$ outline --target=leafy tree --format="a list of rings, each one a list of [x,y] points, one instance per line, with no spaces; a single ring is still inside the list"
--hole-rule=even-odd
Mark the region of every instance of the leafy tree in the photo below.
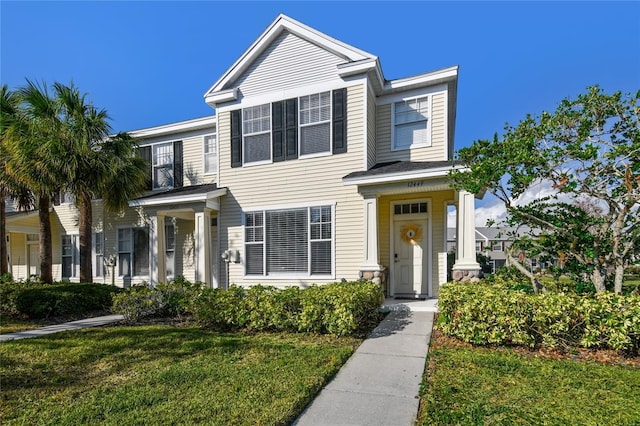
[[[539,255],[541,259],[556,258],[565,271],[578,279],[588,278],[598,292],[605,291],[608,279],[613,278],[615,293],[621,293],[624,268],[637,254],[640,244],[640,229],[638,225],[640,212],[640,93],[623,95],[619,92],[608,95],[596,85],[574,99],[564,99],[554,113],[544,112],[538,117],[529,115],[515,127],[507,125],[502,138],[475,141],[471,147],[460,149],[458,156],[468,167],[468,171],[454,171],[451,176],[456,186],[475,193],[486,189],[504,203],[508,214],[507,223],[527,228],[530,238],[521,240],[512,246],[512,250],[527,250]],[[547,195],[526,203],[522,195],[538,185],[548,187]],[[534,287],[540,289],[534,275],[522,268],[532,280]],[[521,266],[511,251],[508,258],[516,265]]]

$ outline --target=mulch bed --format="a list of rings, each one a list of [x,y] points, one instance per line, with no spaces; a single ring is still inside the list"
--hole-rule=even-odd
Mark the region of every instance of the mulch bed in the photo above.
[[[614,365],[628,365],[636,368],[640,368],[640,356],[630,356],[621,352],[612,350],[580,348],[573,347],[569,348],[555,348],[541,347],[532,349],[520,346],[498,346],[494,345],[482,346],[474,345],[462,341],[454,337],[445,336],[435,325],[431,337],[430,349],[455,349],[486,348],[487,350],[510,351],[515,352],[521,355],[537,358],[557,359],[558,360],[564,359],[584,362],[585,361],[595,362]]]

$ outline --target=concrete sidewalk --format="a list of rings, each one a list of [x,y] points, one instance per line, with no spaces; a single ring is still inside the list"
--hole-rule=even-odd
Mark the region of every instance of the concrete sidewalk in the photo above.
[[[32,330],[28,330],[7,334],[0,335],[0,342],[32,338],[55,333],[63,331],[80,329],[83,328],[100,326],[110,324],[124,319],[122,315],[109,315],[99,317],[91,318],[65,323],[48,326]]]
[[[419,402],[418,392],[424,370],[426,356],[433,323],[434,313],[437,309],[435,300],[426,301],[395,301],[384,305],[391,312],[362,344],[329,384],[318,395],[294,423],[294,425],[413,425],[416,419]]]

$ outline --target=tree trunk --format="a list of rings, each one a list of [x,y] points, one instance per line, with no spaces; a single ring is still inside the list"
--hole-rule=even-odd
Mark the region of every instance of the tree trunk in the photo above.
[[[38,204],[39,214],[39,237],[40,243],[39,247],[40,263],[40,280],[45,283],[53,283],[52,270],[52,241],[50,217],[49,211],[50,201],[49,195],[39,196]]]
[[[80,282],[83,283],[88,283],[92,282],[93,275],[92,270],[92,213],[91,194],[83,193],[78,197],[79,221],[79,240]]]
[[[606,291],[605,280],[605,275],[601,273],[600,268],[596,266],[593,271],[591,275],[591,279],[597,292],[599,293],[604,292]]]
[[[6,235],[6,204],[5,191],[0,189],[0,276],[9,272],[8,267],[8,255]]]
[[[510,264],[514,266],[522,273],[530,279],[533,288],[535,293],[543,292],[547,292],[547,289],[540,282],[535,275],[528,270],[517,260],[508,252],[506,254],[508,260]]]
[[[622,294],[622,286],[624,275],[624,265],[620,264],[615,266],[615,275],[614,288],[615,294],[619,295]]]

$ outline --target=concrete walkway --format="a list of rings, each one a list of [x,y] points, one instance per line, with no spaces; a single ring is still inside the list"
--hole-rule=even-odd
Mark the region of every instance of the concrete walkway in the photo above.
[[[391,312],[362,344],[329,384],[318,395],[294,423],[294,425],[411,425],[415,423],[419,402],[419,387],[422,379],[434,315],[437,310],[437,300],[415,301],[390,300],[384,305]]]
[[[48,326],[32,330],[28,330],[7,334],[0,335],[0,342],[32,338],[69,330],[74,330],[83,328],[100,326],[110,324],[124,319],[122,315],[108,315],[99,317],[91,318],[65,323]]]

